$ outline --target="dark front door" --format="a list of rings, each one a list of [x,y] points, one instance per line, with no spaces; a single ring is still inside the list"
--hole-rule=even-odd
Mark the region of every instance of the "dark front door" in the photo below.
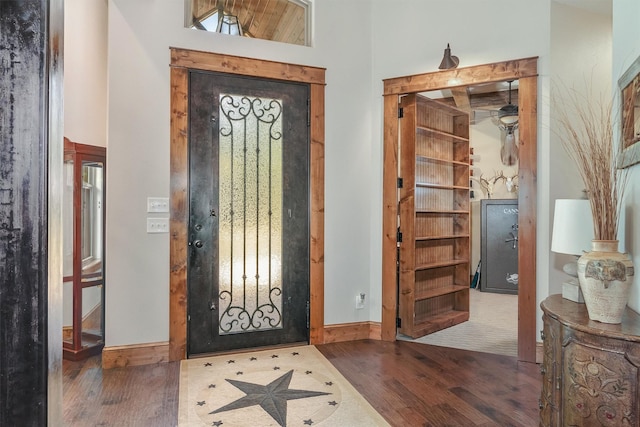
[[[188,328],[188,355],[227,350],[308,341],[309,271],[309,172],[308,85],[234,76],[209,72],[191,71],[189,79],[189,181]]]

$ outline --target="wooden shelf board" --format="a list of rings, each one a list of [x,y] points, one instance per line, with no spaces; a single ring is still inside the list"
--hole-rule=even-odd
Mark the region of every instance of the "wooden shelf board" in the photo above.
[[[470,162],[465,162],[446,159],[431,157],[429,156],[419,155],[420,154],[416,155],[416,159],[426,161],[437,163],[448,164],[464,167],[465,166],[470,166]]]
[[[455,239],[460,238],[470,238],[469,234],[452,234],[454,235],[450,235],[428,236],[419,236],[415,238],[416,241],[435,240]]]
[[[415,294],[415,301],[425,300],[439,296],[450,294],[458,292],[465,291],[470,288],[467,286],[455,285],[451,285],[451,286],[439,288]]]
[[[419,213],[423,213],[430,214],[428,213],[439,214],[462,214],[469,215],[469,211],[465,210],[438,210],[422,209],[418,209],[414,212]]]
[[[462,117],[469,118],[469,113],[454,106],[428,97],[418,95],[416,102],[427,108],[435,108],[440,111],[444,112],[452,117]]]
[[[462,186],[448,185],[429,183],[417,182],[415,183],[416,187],[434,188],[439,189],[453,189],[466,190],[470,190],[470,186]]]
[[[454,142],[467,143],[469,142],[469,138],[462,137],[446,132],[441,131],[419,125],[415,128],[426,133],[443,137],[449,139]]]
[[[469,320],[469,311],[463,311],[451,310],[438,315],[427,318],[420,321],[416,317],[416,322],[413,328],[412,338],[418,338],[429,334],[455,325]]]
[[[454,260],[449,260],[430,263],[420,265],[416,265],[415,270],[424,270],[434,268],[444,267],[451,266],[468,263],[470,261],[467,259],[452,259]]]

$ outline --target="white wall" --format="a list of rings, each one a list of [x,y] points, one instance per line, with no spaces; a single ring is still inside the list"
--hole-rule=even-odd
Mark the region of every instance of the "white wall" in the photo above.
[[[359,292],[367,292],[367,302],[379,319],[380,303],[371,297],[371,241],[380,238],[378,233],[371,235],[371,170],[377,166],[372,161],[372,123],[370,6],[367,2],[331,0],[314,2],[314,39],[312,48],[252,39],[232,37],[183,28],[183,0],[109,0],[109,132],[107,236],[107,279],[106,345],[111,346],[168,340],[169,290],[169,239],[167,234],[147,234],[145,230],[147,196],[169,196],[169,129],[170,121],[169,46],[178,47],[323,67],[327,68],[326,104],[325,299],[327,324],[370,319],[370,310],[355,310],[355,295]]]
[[[617,94],[618,88],[617,81],[626,70],[640,54],[640,3],[635,0],[613,0],[613,89]],[[628,186],[624,203],[623,218],[619,232],[619,238],[622,248],[631,254],[636,271],[629,304],[635,311],[640,312],[640,278],[638,272],[638,266],[640,266],[640,165],[631,166]]]
[[[601,97],[606,103],[611,97],[612,20],[610,15],[588,11],[551,1],[551,58],[550,65],[552,77],[551,82],[553,93],[550,100],[545,101],[550,104],[552,118],[559,105],[558,97],[568,89],[573,89],[588,96]],[[550,135],[551,139],[550,152],[550,172],[549,215],[553,218],[555,199],[582,199],[584,186],[573,160],[569,157],[556,133],[552,131]],[[547,279],[550,285],[549,294],[561,292],[562,282],[569,278],[562,270],[563,265],[576,259],[570,255],[551,253],[551,261]],[[558,122],[551,121],[552,129],[558,129]],[[551,228],[547,238],[551,239]]]
[[[406,0],[393,2],[392,14],[389,9],[389,1],[372,0],[374,5],[373,14],[373,78],[374,132],[372,140],[375,154],[375,164],[381,165],[382,149],[382,104],[380,100],[383,79],[428,72],[437,71],[447,43],[451,45],[452,54],[460,58],[460,67],[538,56],[538,163],[537,186],[537,304],[549,294],[548,271],[549,267],[550,227],[549,204],[549,170],[550,156],[549,145],[548,106],[542,101],[549,98],[550,1],[502,0],[473,1],[463,0]],[[381,250],[381,192],[382,168],[376,167],[370,180],[378,186],[372,189],[372,235],[376,246],[371,259],[373,283],[380,283],[381,277],[379,262]],[[538,309],[537,321],[539,330],[541,323],[541,313]]]
[[[107,138],[107,0],[65,0],[64,17],[64,135],[73,141],[89,145],[106,146]]]
[[[381,316],[382,166],[382,79],[437,70],[447,41],[463,67],[538,55],[539,89],[537,244],[538,303],[549,294],[550,243],[552,203],[551,184],[561,192],[571,193],[552,173],[552,157],[557,154],[551,147],[549,126],[549,93],[551,69],[551,1],[491,0],[480,2],[464,0],[405,0],[393,2],[392,12],[387,0],[315,0],[314,5],[314,40],[312,48],[207,33],[183,28],[183,0],[109,0],[109,22],[108,41],[109,123],[107,237],[107,346],[164,341],[168,339],[169,238],[166,234],[146,234],[145,229],[147,196],[169,196],[169,46],[310,65],[327,68],[326,109],[325,323],[331,324],[364,320],[379,321]],[[359,292],[367,293],[367,310],[354,310],[354,297]],[[635,55],[625,51],[625,60]],[[568,26],[574,18],[568,15]]]
[[[107,139],[107,0],[65,0],[64,21],[64,136],[75,142],[106,147]],[[70,326],[72,322],[72,289],[69,281],[63,285],[63,326]],[[89,290],[83,293],[83,315],[87,314],[99,302],[101,290]],[[68,275],[72,256],[72,248],[68,244],[64,249],[65,275]],[[64,217],[64,234],[72,236],[72,217]],[[68,191],[69,186],[65,185],[65,200],[72,195]],[[71,242],[69,237],[65,242]]]

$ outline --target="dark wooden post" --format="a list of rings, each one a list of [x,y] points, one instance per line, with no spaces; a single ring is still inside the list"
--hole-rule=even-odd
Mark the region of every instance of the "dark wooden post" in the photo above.
[[[55,425],[58,421],[47,412],[51,409],[59,415],[60,398],[56,398],[56,408],[49,408],[49,390],[60,390],[59,386],[52,384],[51,367],[58,370],[61,365],[49,352],[49,345],[61,340],[61,328],[57,332],[58,338],[49,338],[48,324],[50,295],[56,296],[60,286],[58,278],[60,255],[50,249],[51,242],[60,240],[58,183],[62,159],[58,152],[62,146],[61,94],[62,0],[1,0],[0,5],[0,426],[38,426]],[[49,220],[52,212],[53,222]]]

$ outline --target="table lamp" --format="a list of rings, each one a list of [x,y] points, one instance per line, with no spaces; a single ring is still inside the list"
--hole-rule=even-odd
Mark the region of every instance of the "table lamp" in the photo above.
[[[557,199],[555,203],[555,207],[551,248],[552,252],[574,255],[575,260],[564,265],[562,270],[572,277],[563,283],[562,290],[562,297],[580,303],[584,303],[577,277],[577,258],[591,249],[591,242],[594,238],[593,223],[590,201],[586,199]]]

